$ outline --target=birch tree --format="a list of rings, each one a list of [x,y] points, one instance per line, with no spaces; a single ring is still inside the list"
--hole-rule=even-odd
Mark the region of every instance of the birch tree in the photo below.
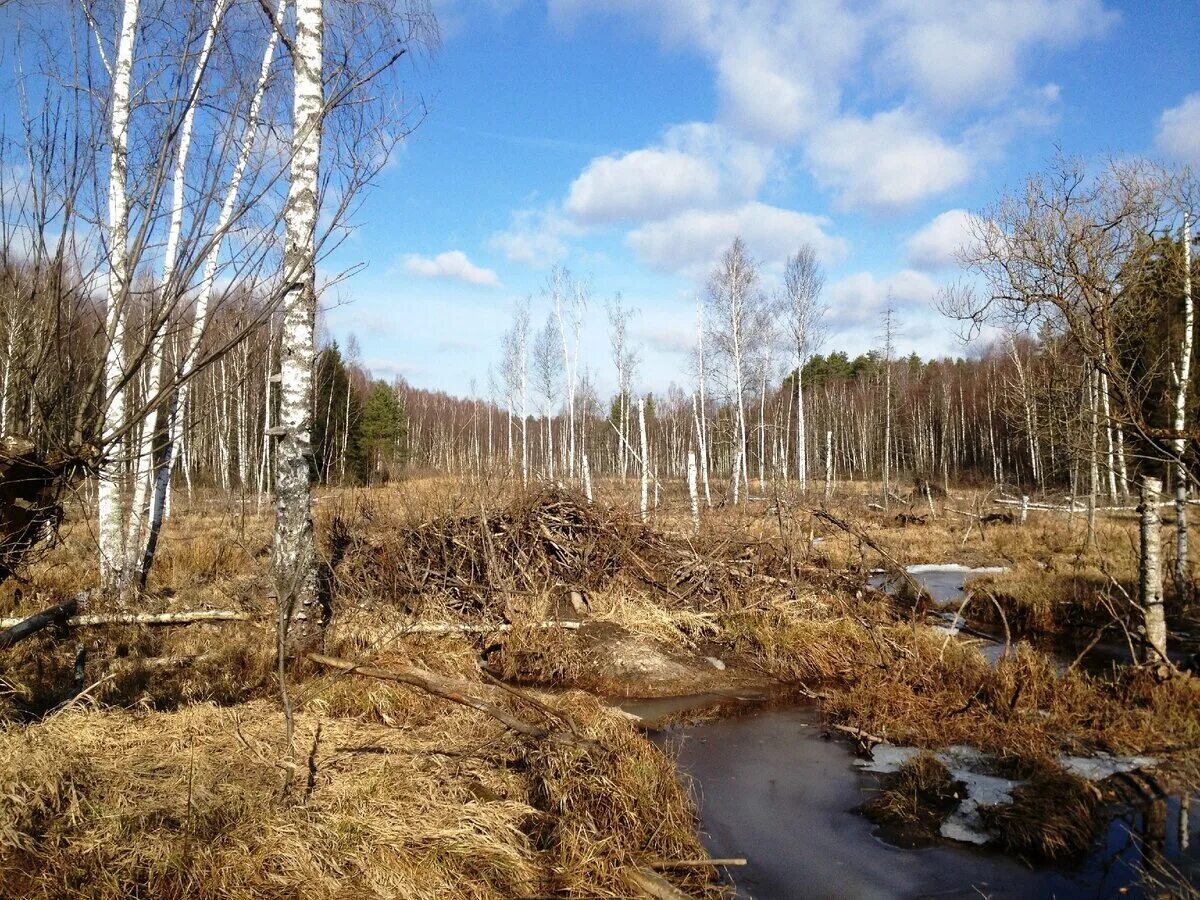
[[[1176,434],[1172,443],[1175,458],[1174,476],[1176,522],[1176,556],[1174,579],[1177,596],[1182,599],[1188,595],[1188,474],[1185,461],[1188,398],[1191,381],[1191,365],[1195,327],[1192,285],[1191,246],[1191,225],[1189,216],[1185,213],[1182,236],[1183,262],[1183,325],[1177,364],[1173,368],[1175,391],[1173,425]]]
[[[295,41],[292,50],[294,100],[290,182],[284,218],[285,229],[283,311],[280,371],[279,439],[276,449],[276,526],[272,562],[283,633],[294,649],[310,645],[318,638],[322,615],[318,599],[310,485],[311,452],[310,437],[313,396],[312,382],[316,307],[316,231],[324,93],[322,60],[323,0],[295,0]]]
[[[275,0],[274,16],[265,29],[265,46],[258,75],[248,107],[237,155],[204,261],[199,290],[194,304],[192,323],[185,350],[177,366],[176,377],[181,386],[170,397],[165,418],[166,439],[154,478],[147,536],[142,557],[141,580],[146,582],[169,501],[172,473],[177,457],[177,449],[182,438],[183,418],[181,411],[186,410],[190,385],[187,375],[195,369],[201,342],[207,326],[209,309],[215,290],[219,264],[226,236],[234,220],[242,184],[258,134],[261,108],[267,87],[279,35],[282,31],[288,0]],[[183,170],[177,166],[177,181],[182,186]],[[150,479],[151,473],[148,469],[144,478]]]
[[[105,399],[101,433],[107,435],[125,422],[125,306],[129,295],[131,275],[128,242],[129,219],[128,156],[131,84],[139,8],[138,0],[124,0],[119,37],[112,65],[112,96],[108,136],[111,150],[108,186],[108,269],[105,324],[108,345],[104,366]],[[98,532],[102,588],[124,601],[126,561],[124,491],[121,464],[110,451],[101,466],[98,493]]]
[[[735,427],[734,456],[740,470],[734,483],[748,489],[746,398],[746,384],[750,371],[751,354],[763,336],[768,318],[765,297],[760,287],[757,267],[739,236],[724,253],[721,262],[710,277],[706,297],[708,310],[709,344],[721,362],[731,403],[736,413]]]
[[[797,480],[802,491],[807,488],[807,446],[803,375],[803,370],[810,356],[820,344],[822,319],[825,311],[820,298],[825,279],[812,247],[804,244],[786,263],[780,303],[796,355],[796,433],[795,460]]]

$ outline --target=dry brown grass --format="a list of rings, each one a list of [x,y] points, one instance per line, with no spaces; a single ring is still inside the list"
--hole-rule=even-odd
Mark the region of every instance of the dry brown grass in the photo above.
[[[1012,804],[980,808],[980,814],[990,830],[997,834],[1000,845],[1006,850],[1032,861],[1059,861],[1077,859],[1090,849],[1103,822],[1097,789],[1084,780],[1063,771],[1050,768],[1035,773],[1028,783],[1014,789]]]
[[[898,770],[885,778],[878,792],[871,796],[863,806],[864,814],[875,823],[902,831],[906,837],[929,840],[937,835],[942,823],[960,802],[962,786],[956,783],[947,767],[930,753],[921,753],[903,764]]]
[[[592,752],[522,743],[490,720],[399,685],[296,671],[298,795],[278,800],[285,749],[272,669],[273,634],[265,578],[271,521],[244,507],[200,496],[176,507],[145,604],[150,609],[233,607],[257,614],[258,623],[42,634],[0,657],[0,718],[33,720],[0,732],[0,878],[36,896],[366,896],[510,896],[551,892],[623,897],[633,893],[624,873],[645,859],[701,856],[691,809],[669,760],[589,696],[554,696],[604,749]],[[964,742],[994,753],[1013,776],[1040,773],[1062,751],[1094,748],[1188,758],[1200,744],[1200,681],[1180,677],[1161,684],[1142,671],[1102,680],[1074,672],[1059,677],[1050,659],[1024,644],[994,669],[969,645],[934,634],[911,619],[911,607],[861,587],[861,577],[840,570],[876,566],[874,554],[812,520],[800,499],[782,495],[741,508],[706,510],[703,533],[693,536],[685,498],[671,490],[648,529],[633,517],[629,487],[608,481],[596,487],[616,508],[550,489],[525,494],[510,481],[473,484],[426,478],[366,491],[326,491],[317,506],[318,541],[331,552],[336,615],[327,636],[327,651],[388,668],[415,665],[474,681],[482,651],[500,646],[501,669],[555,686],[579,683],[591,663],[575,632],[530,627],[560,614],[570,588],[586,595],[589,619],[652,639],[677,652],[723,658],[733,674],[804,684],[820,692],[828,717],[900,743],[933,748]],[[926,526],[902,527],[867,507],[859,489],[842,510],[901,562],[1010,562],[1016,579],[1101,573],[1096,552],[1078,553],[1077,536],[1052,519],[972,531],[964,554],[965,525],[943,512]],[[64,543],[35,563],[25,584],[0,586],[0,610],[31,613],[95,581],[87,521],[76,516],[64,530]],[[514,624],[511,632],[442,636],[405,634],[415,621]],[[1122,523],[1102,527],[1100,550],[1119,579],[1131,576]],[[75,693],[69,673],[80,641],[88,645],[88,700],[45,716]],[[1025,835],[1012,825],[1010,845],[1024,853],[1057,853],[1047,837]],[[306,759],[319,720],[316,787],[305,799]],[[715,890],[701,870],[680,883],[695,894]],[[192,665],[156,669],[138,660],[192,657]]]
[[[703,853],[694,836],[694,817],[669,760],[620,720],[587,698],[575,698],[569,712],[605,749],[600,752],[522,745],[490,720],[472,711],[414,703],[391,728],[365,718],[321,715],[317,704],[296,718],[298,773],[291,796],[280,797],[281,766],[287,764],[282,717],[274,704],[258,701],[230,709],[195,703],[173,712],[115,711],[76,705],[32,727],[11,727],[0,733],[0,881],[10,895],[37,897],[236,897],[508,897],[567,891],[599,896],[626,896],[628,871],[648,859],[694,857]],[[695,892],[712,892],[702,872],[686,884]]]

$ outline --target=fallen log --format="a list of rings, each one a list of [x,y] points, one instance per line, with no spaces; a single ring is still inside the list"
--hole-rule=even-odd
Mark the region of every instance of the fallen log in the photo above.
[[[67,613],[64,624],[69,627],[91,627],[115,625],[171,625],[210,621],[247,621],[251,619],[250,613],[235,610],[197,610],[163,613],[125,613],[74,615]],[[40,625],[33,631],[28,631],[17,638],[18,640],[53,623],[56,619],[63,620],[63,614],[56,611],[75,603],[82,597],[86,597],[86,593],[64,603],[26,619],[8,618],[0,619],[0,627],[9,628],[8,632],[0,633],[0,650],[7,646],[3,643],[4,635],[13,632],[35,619],[55,614],[50,620]]]
[[[50,626],[67,621],[87,599],[88,592],[81,592],[68,600],[28,617],[0,620],[0,627],[7,629],[0,633],[0,650],[4,650]]]
[[[415,667],[407,667],[400,669],[383,669],[321,654],[308,654],[308,659],[319,665],[351,674],[409,685],[455,703],[475,709],[492,717],[519,734],[568,746],[597,746],[595,741],[562,731],[553,731],[519,718],[506,710],[472,694],[473,685],[468,682],[443,676]]]

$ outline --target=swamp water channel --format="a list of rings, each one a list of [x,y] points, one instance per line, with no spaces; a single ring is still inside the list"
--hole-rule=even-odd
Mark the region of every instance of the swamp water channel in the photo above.
[[[1200,815],[1190,816],[1192,802],[1177,795],[1113,808],[1111,820],[1087,857],[1073,867],[1029,866],[1017,859],[966,841],[943,839],[920,847],[869,822],[857,809],[880,784],[881,774],[906,756],[907,748],[876,747],[874,763],[855,759],[847,742],[827,737],[815,701],[746,696],[734,714],[650,731],[652,739],[676,752],[680,771],[689,779],[699,805],[702,840],[713,858],[745,857],[748,865],[726,870],[739,896],[766,900],[777,898],[1043,897],[1047,898],[1150,897],[1163,895],[1141,881],[1143,861],[1174,870],[1184,881],[1200,886]],[[965,580],[983,572],[962,567],[914,567],[910,572],[952,616],[962,598]],[[619,701],[622,708],[650,722],[736,700],[731,696],[708,695],[667,700]],[[946,758],[956,778],[962,778],[980,802],[994,802],[998,780],[956,768],[954,762],[970,763],[970,748],[958,748]],[[1145,761],[1110,759],[1098,761],[1110,770],[1123,771]],[[946,824],[962,823],[966,802]],[[982,840],[967,825],[959,836]]]

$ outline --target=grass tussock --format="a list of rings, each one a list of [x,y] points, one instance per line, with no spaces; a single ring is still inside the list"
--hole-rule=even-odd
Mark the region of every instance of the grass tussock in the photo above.
[[[1094,787],[1082,779],[1060,770],[1050,768],[1038,772],[1025,784],[1013,790],[1013,803],[981,808],[980,814],[986,824],[998,837],[999,844],[1007,851],[1032,861],[1067,861],[1081,857],[1092,845],[1103,823],[1098,793]]]
[[[955,782],[948,768],[930,753],[922,753],[903,764],[898,770],[885,778],[879,790],[863,806],[863,812],[873,822],[898,830],[907,836],[928,840],[937,835],[942,823],[961,800],[961,785]]]

